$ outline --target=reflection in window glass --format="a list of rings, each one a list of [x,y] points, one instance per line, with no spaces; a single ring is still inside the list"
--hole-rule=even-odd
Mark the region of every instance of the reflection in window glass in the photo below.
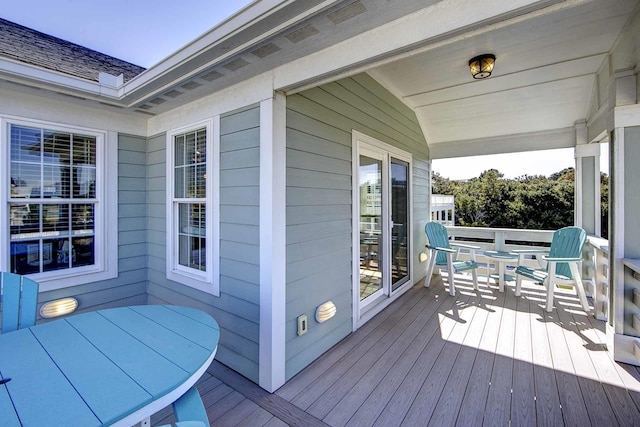
[[[11,271],[20,274],[25,274],[59,270],[94,264],[94,238],[96,170],[96,140],[95,136],[77,135],[72,133],[14,125],[10,125],[10,225]],[[78,250],[82,250],[82,258],[78,260]]]

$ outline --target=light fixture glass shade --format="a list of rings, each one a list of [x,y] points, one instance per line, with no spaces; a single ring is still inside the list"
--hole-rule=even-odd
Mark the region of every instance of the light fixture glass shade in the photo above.
[[[335,315],[337,310],[335,305],[332,301],[328,301],[318,307],[316,311],[315,317],[317,322],[322,323],[330,319]]]
[[[490,76],[494,68],[496,56],[492,54],[484,54],[475,57],[470,60],[469,65],[470,71],[474,79],[482,79],[486,78]]]
[[[78,305],[78,301],[74,298],[64,298],[62,299],[56,300],[48,302],[42,305],[40,309],[40,315],[44,318],[51,318],[60,316],[65,315],[71,313],[77,309]]]

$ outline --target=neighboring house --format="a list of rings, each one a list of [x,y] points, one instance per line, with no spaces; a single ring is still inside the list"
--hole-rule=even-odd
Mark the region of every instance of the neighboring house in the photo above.
[[[67,296],[77,297],[80,311],[122,305],[167,303],[193,306],[213,314],[222,329],[217,359],[272,392],[426,275],[424,225],[430,216],[430,160],[440,158],[576,146],[577,224],[598,235],[598,142],[609,142],[612,148],[611,279],[618,299],[614,302],[615,353],[618,360],[634,361],[631,290],[638,285],[623,268],[622,258],[640,258],[639,173],[640,145],[639,65],[640,61],[640,17],[637,0],[552,1],[370,0],[259,0],[147,70],[0,19],[0,204],[0,269],[32,275],[41,285],[40,303]],[[469,72],[468,59],[487,52],[498,56],[493,77],[475,82]],[[335,316],[321,324],[315,320],[316,308],[328,301],[335,303]],[[299,316],[307,315],[307,332],[298,336]]]

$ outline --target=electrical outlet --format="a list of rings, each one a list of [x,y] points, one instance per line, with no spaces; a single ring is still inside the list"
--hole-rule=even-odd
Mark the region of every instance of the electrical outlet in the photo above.
[[[308,319],[306,314],[302,314],[304,315],[300,315],[297,319],[297,334],[300,336],[308,332]]]

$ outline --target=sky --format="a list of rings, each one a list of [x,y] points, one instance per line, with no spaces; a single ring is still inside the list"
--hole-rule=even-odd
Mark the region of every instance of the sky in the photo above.
[[[146,68],[157,63],[247,5],[251,0],[53,0],[3,0],[0,9],[0,17],[8,20],[118,58]]]
[[[432,160],[432,170],[444,177],[455,180],[469,179],[478,176],[483,172],[489,169],[495,169],[504,174],[504,178],[512,179],[525,175],[543,175],[548,176],[569,167],[575,167],[574,148],[559,149],[518,153],[478,156],[463,158],[442,159]],[[607,145],[601,145],[600,170],[608,174],[608,156]]]

